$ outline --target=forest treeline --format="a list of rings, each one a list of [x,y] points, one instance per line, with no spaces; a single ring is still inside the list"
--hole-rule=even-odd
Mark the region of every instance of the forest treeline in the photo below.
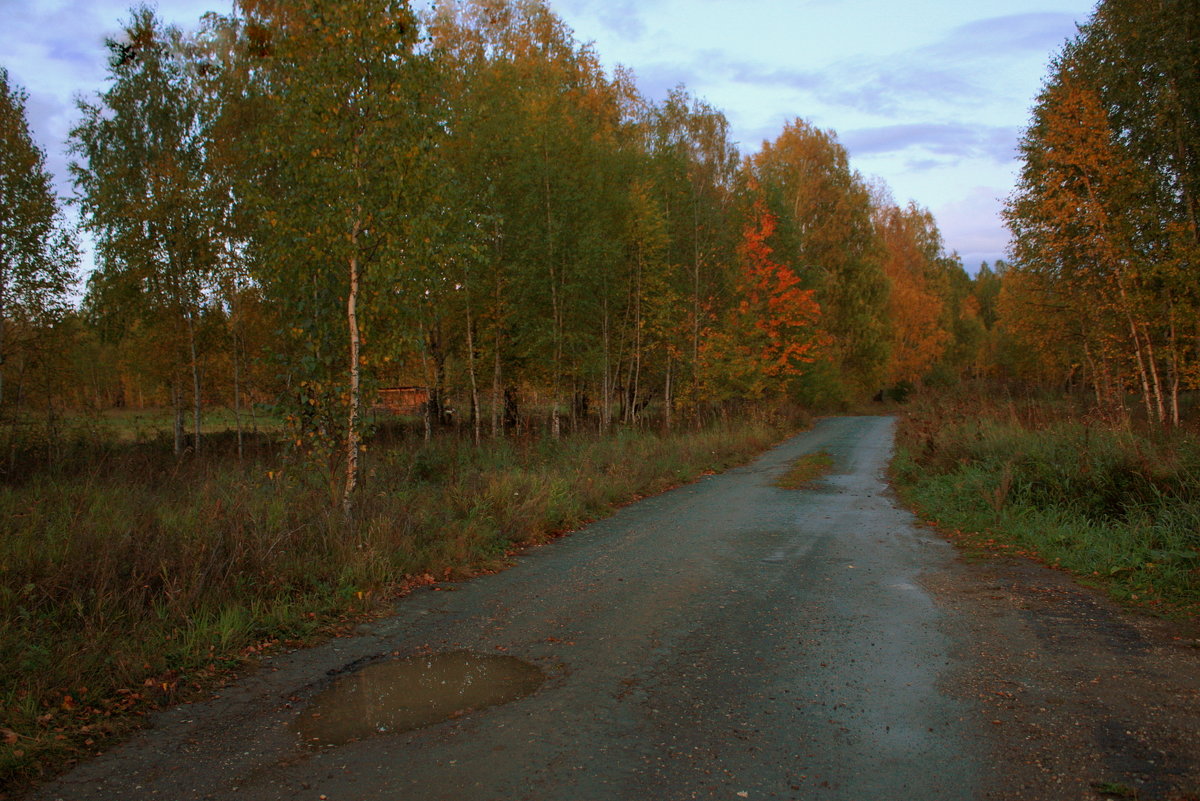
[[[678,87],[659,103],[642,97],[628,72],[609,74],[541,0],[440,2],[422,19],[396,0],[243,0],[231,17],[208,13],[189,34],[163,23],[147,8],[136,8],[109,50],[109,78],[103,94],[83,101],[71,141],[75,201],[95,245],[95,271],[86,279],[81,307],[71,308],[68,275],[75,249],[23,120],[23,94],[5,81],[6,126],[40,206],[28,214],[38,233],[5,250],[4,409],[67,409],[157,405],[176,409],[176,449],[199,448],[202,409],[214,404],[232,407],[240,419],[259,402],[278,408],[296,442],[316,460],[338,465],[349,498],[365,409],[381,386],[429,387],[432,424],[454,421],[482,438],[533,421],[551,431],[636,423],[650,413],[666,427],[734,406],[787,399],[806,404],[838,404],[934,376],[949,381],[982,367],[992,273],[972,281],[944,246],[931,213],[912,204],[902,207],[853,170],[835,134],[798,119],[751,156],[741,154],[722,113]]]
[[[1014,269],[1008,274],[1001,309],[1010,330],[1024,348],[1020,373],[1028,378],[1065,382],[1089,390],[1103,416],[1114,422],[1129,421],[1129,396],[1148,420],[1177,426],[1181,421],[1181,392],[1195,387],[1200,376],[1200,282],[1198,278],[1200,183],[1200,15],[1193,4],[1174,0],[1152,4],[1130,0],[1101,0],[1091,18],[1055,58],[1021,145],[1022,173],[1005,213],[1014,236]]]

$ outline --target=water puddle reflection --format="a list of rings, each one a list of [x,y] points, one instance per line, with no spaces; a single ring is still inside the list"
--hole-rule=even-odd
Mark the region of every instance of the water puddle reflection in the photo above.
[[[291,725],[303,742],[314,748],[340,745],[367,737],[416,729],[467,713],[518,699],[535,691],[546,677],[539,668],[510,656],[474,654],[468,651],[454,651],[379,662],[336,680],[333,685],[316,697],[302,715]]]

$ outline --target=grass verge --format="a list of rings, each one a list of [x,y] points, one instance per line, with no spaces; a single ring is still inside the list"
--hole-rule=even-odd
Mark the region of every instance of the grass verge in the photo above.
[[[604,438],[581,436],[561,440],[499,441],[481,447],[453,438],[373,450],[366,457],[358,526],[347,528],[319,477],[299,472],[279,457],[247,464],[215,458],[179,462],[138,448],[116,449],[66,473],[31,476],[0,491],[0,665],[0,793],[92,753],[130,729],[148,710],[194,696],[230,675],[258,654],[344,628],[366,615],[383,613],[391,600],[414,586],[503,567],[515,549],[545,541],[638,498],[743,462],[778,440],[784,428],[764,423],[733,423],[705,430],[660,434],[625,430]]]
[[[805,488],[815,481],[831,472],[834,464],[833,457],[826,451],[823,450],[804,455],[795,460],[789,470],[785,473],[775,482],[776,486],[785,489],[796,490]]]
[[[901,496],[920,514],[975,551],[1021,553],[1072,572],[1121,601],[1164,614],[1194,614],[1200,610],[1200,441],[1185,433],[1144,435],[1087,424],[1060,407],[1043,403],[1030,410],[960,399],[917,403],[901,422],[892,474]]]

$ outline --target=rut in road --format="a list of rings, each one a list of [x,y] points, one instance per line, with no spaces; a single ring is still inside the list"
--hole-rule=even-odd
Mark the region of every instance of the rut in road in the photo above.
[[[962,799],[975,797],[985,757],[973,710],[938,688],[960,648],[960,625],[937,609],[920,583],[921,572],[949,565],[953,551],[895,505],[883,479],[895,427],[891,417],[827,418],[748,465],[625,508],[613,516],[526,555],[509,571],[405,598],[394,615],[359,636],[284,656],[211,701],[171,710],[130,743],[43,788],[38,798],[89,799],[502,799],[881,798]],[[299,743],[292,727],[314,698],[351,667],[397,656],[462,650],[517,657],[542,669],[547,679],[529,696],[422,728],[313,750]],[[824,448],[834,457],[836,471],[806,491],[778,489],[772,483],[798,456]]]

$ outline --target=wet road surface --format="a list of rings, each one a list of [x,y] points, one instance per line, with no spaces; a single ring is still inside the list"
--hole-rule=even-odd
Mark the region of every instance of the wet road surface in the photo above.
[[[164,712],[151,730],[46,787],[35,797],[49,799],[427,799],[886,799],[966,799],[979,797],[986,739],[971,708],[942,689],[965,628],[936,607],[919,580],[923,572],[948,566],[953,550],[897,507],[883,480],[895,422],[887,417],[828,418],[748,465],[627,507],[611,517],[523,556],[513,569],[438,591],[422,591],[400,602],[397,613],[358,636],[283,656],[214,699]],[[516,657],[541,669],[545,676],[527,696],[411,731],[385,734],[330,747],[309,747],[296,734],[296,723],[319,696],[360,666],[419,653],[465,652]],[[807,491],[783,490],[771,484],[795,458],[823,448],[835,457],[835,472]]]

